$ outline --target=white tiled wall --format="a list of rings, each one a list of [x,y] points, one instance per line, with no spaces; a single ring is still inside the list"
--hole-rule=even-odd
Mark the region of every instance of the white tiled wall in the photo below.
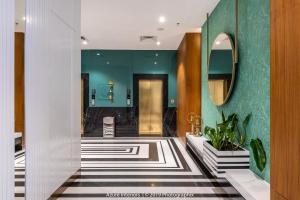
[[[13,0],[0,0],[0,200],[10,200],[14,199],[14,15],[15,9]]]
[[[27,19],[25,41],[26,48],[25,73],[26,144],[26,198],[32,200],[41,200],[46,199],[70,176],[80,167],[80,82],[81,78],[80,63],[80,0],[68,0],[64,1],[52,0],[26,0],[26,17]]]

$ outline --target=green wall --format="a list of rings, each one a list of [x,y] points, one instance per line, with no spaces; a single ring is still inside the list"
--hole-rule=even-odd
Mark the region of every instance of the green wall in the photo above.
[[[126,101],[127,89],[131,89],[131,98],[132,96],[132,82],[134,73],[141,74],[168,74],[169,79],[168,81],[169,89],[168,87],[169,99],[169,107],[176,107],[176,51],[162,51],[116,50],[83,50],[81,54],[82,60],[82,73],[89,73],[90,83],[90,98],[91,96],[91,90],[96,88],[96,107],[126,107]],[[107,88],[106,84],[110,80],[114,81],[114,102],[112,103],[105,99]],[[175,104],[171,105],[171,99],[175,99]],[[96,54],[100,53],[100,55]]]
[[[270,9],[269,0],[239,0],[239,37],[238,41],[239,47],[239,58],[238,71],[234,88],[233,93],[229,101],[226,105],[217,108],[211,101],[208,93],[207,84],[207,57],[206,53],[207,47],[207,27],[205,23],[202,28],[202,114],[205,125],[214,126],[216,121],[220,121],[222,109],[227,114],[234,112],[238,113],[240,118],[244,118],[248,113],[252,113],[251,121],[248,130],[248,134],[247,149],[249,149],[249,142],[251,137],[260,137],[266,150],[268,162],[265,170],[261,173],[256,169],[251,150],[251,169],[259,175],[268,181],[270,180],[270,92],[270,15],[269,13]],[[210,29],[209,36],[209,47],[210,49],[216,36],[221,32],[226,32],[234,36],[234,0],[221,0],[209,18],[209,25]]]

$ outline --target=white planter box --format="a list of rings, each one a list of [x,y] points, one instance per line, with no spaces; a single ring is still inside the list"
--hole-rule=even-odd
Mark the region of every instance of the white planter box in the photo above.
[[[226,172],[229,171],[239,169],[248,169],[249,167],[249,151],[245,149],[244,149],[237,151],[219,151],[214,148],[208,141],[205,141],[204,144],[203,159],[207,166],[208,166],[215,176],[220,177],[224,177],[226,176]]]
[[[200,137],[188,134],[187,134],[186,138],[186,142],[189,147],[193,150],[194,150],[196,154],[202,158],[203,158],[203,152],[204,146],[203,145],[204,141],[207,141],[207,139],[203,136]]]

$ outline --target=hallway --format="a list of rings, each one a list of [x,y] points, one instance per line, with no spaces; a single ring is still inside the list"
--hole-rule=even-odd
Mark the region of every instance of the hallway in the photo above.
[[[59,199],[97,199],[101,198],[110,199],[137,199],[142,198],[151,199],[159,199],[160,196],[164,199],[175,199],[173,197],[193,199],[243,199],[233,187],[224,179],[212,179],[207,177],[189,155],[180,143],[178,139],[158,138],[132,138],[108,140],[104,140],[84,138],[81,143],[81,148],[82,154],[80,175],[75,175],[68,181],[64,184],[64,190],[63,194],[54,196]]]

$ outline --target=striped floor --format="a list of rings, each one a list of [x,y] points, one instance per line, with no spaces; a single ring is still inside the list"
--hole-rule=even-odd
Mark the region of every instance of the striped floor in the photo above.
[[[201,168],[196,164],[176,138],[172,139],[164,138],[131,138],[113,139],[107,140],[84,138],[82,141],[82,162],[81,169],[78,175],[74,175],[71,180],[67,181],[64,185],[64,193],[54,197],[61,199],[106,199],[117,200],[142,199],[162,199],[166,200],[171,199],[207,199],[211,200],[230,199],[243,199],[239,193],[230,185],[226,179],[218,179],[207,176]]]
[[[25,183],[25,153],[24,151],[20,151],[15,154],[15,199],[19,199],[18,200],[24,199]]]

